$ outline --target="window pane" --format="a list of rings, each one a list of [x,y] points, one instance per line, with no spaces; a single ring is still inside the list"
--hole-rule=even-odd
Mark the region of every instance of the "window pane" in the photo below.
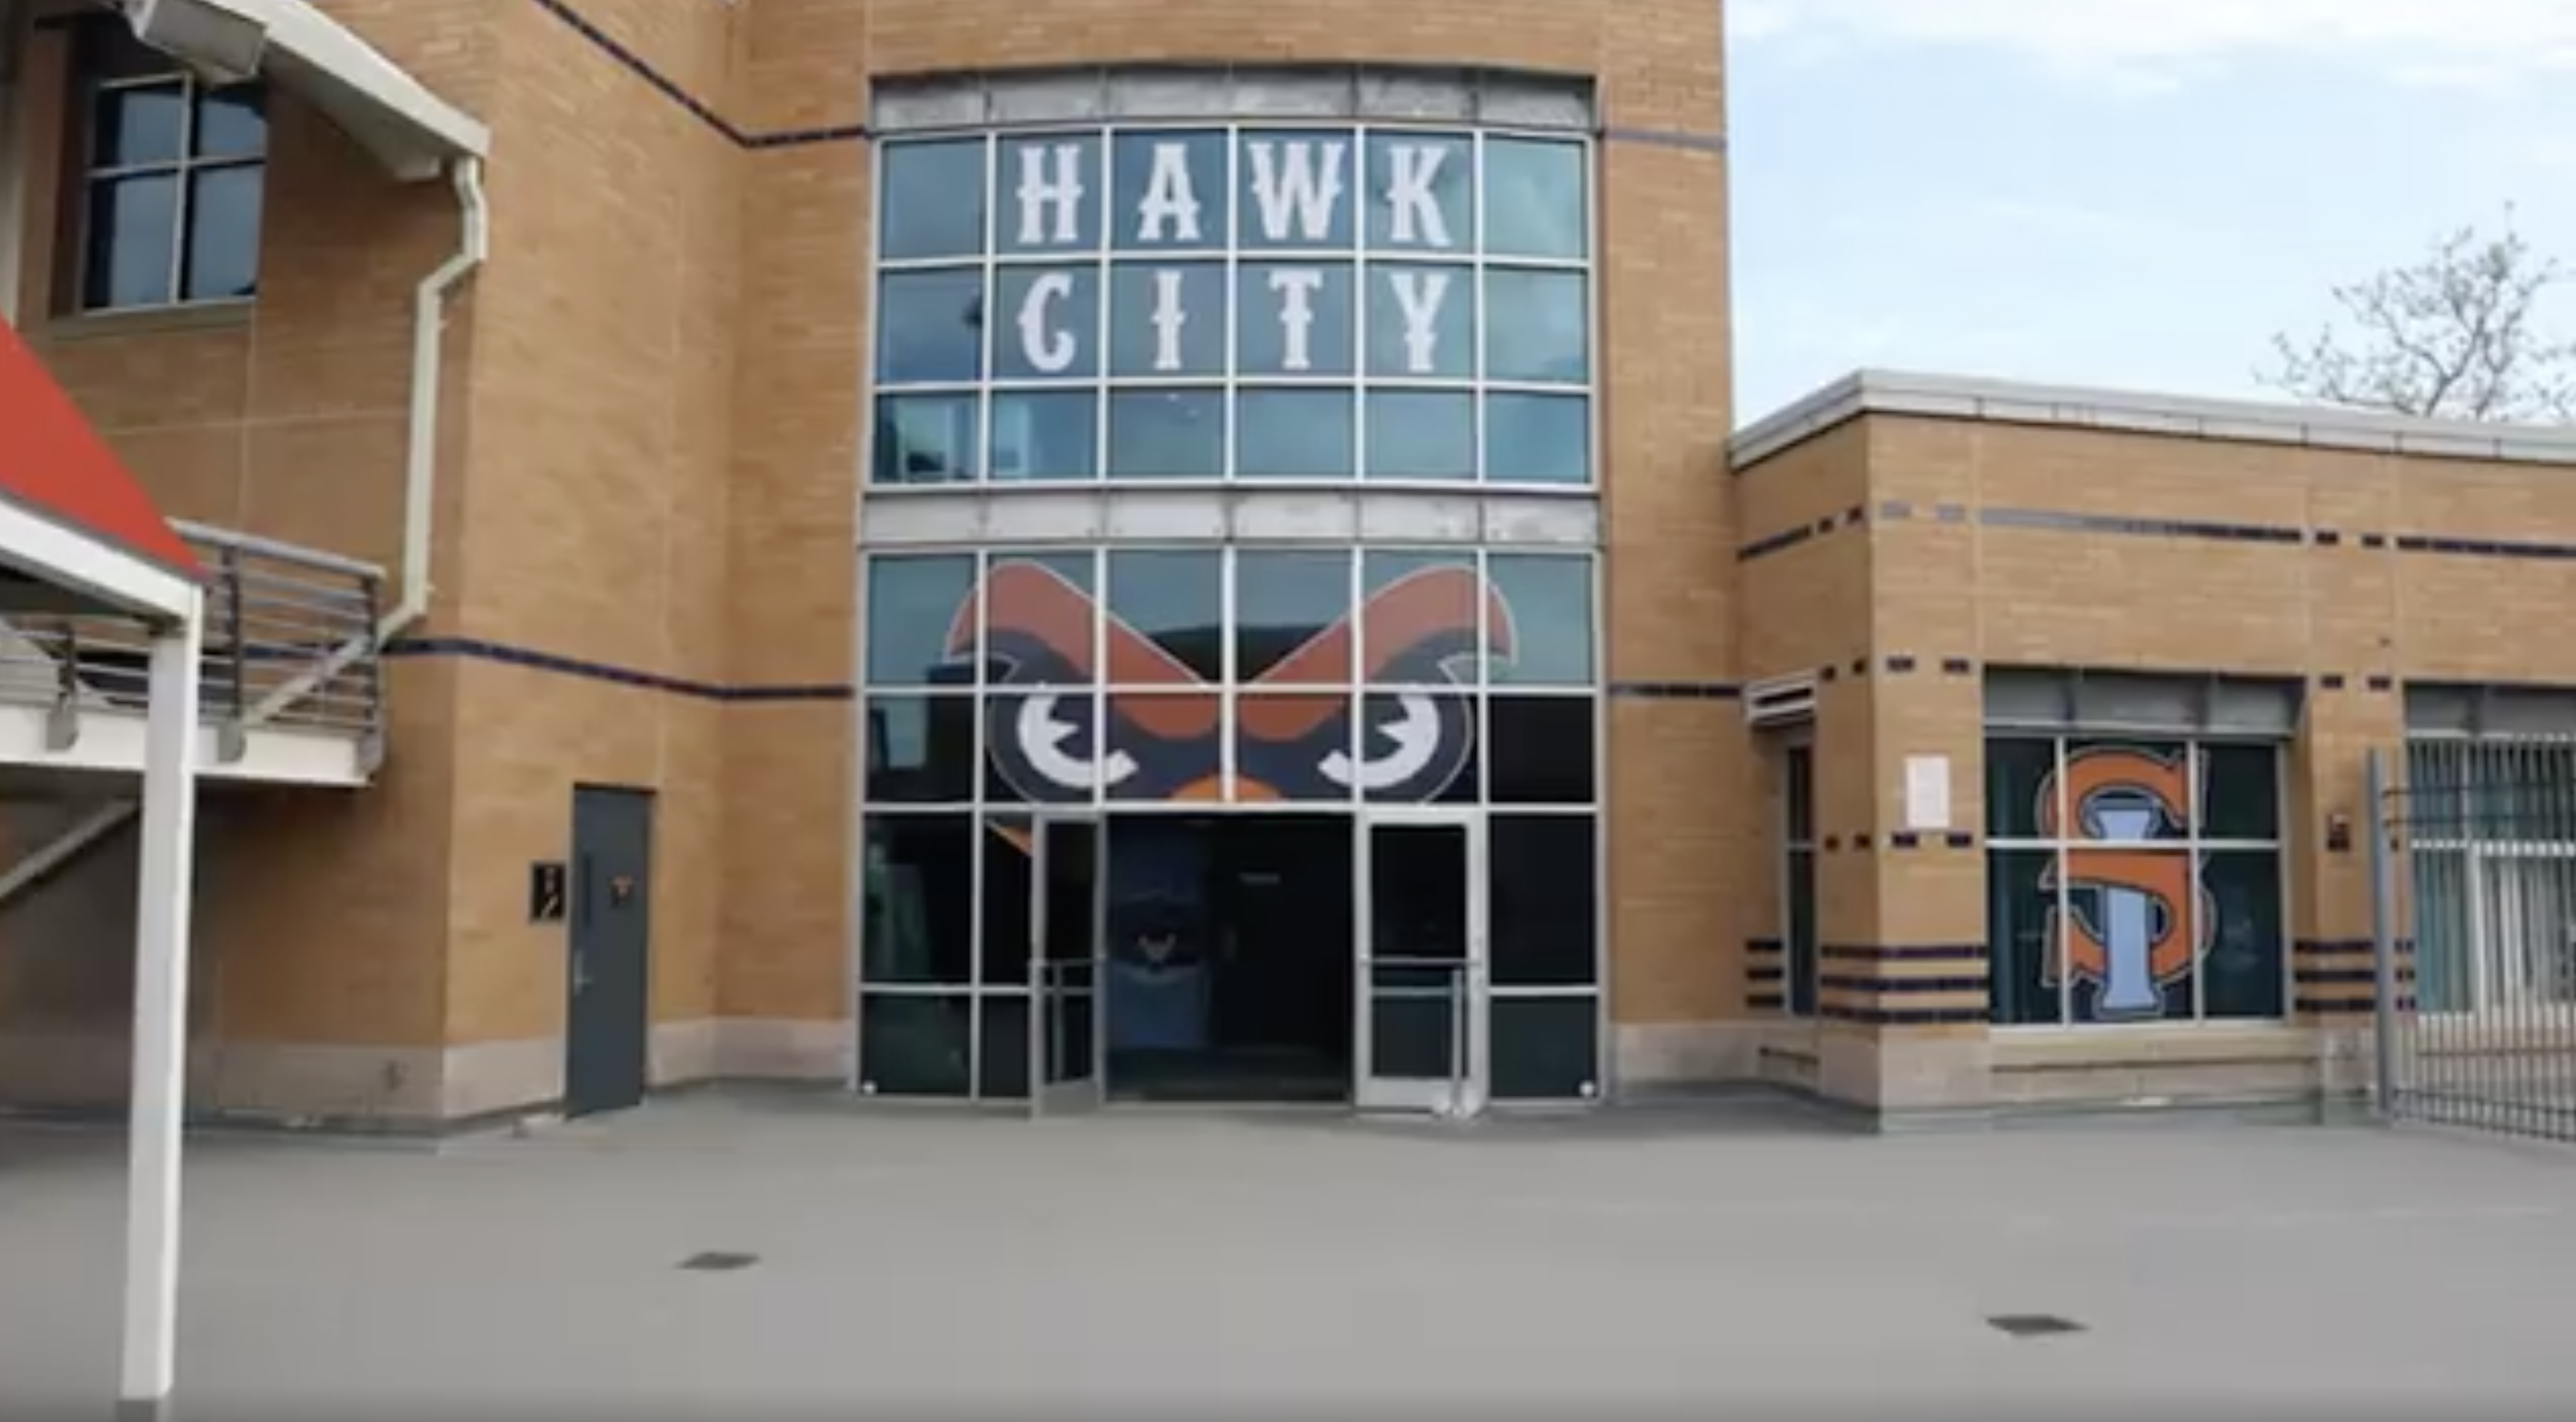
[[[975,705],[970,695],[934,697],[871,697],[866,704],[866,796],[872,804],[940,804],[972,802],[975,794]]]
[[[860,1028],[862,1085],[869,1094],[893,1097],[964,1097],[970,1089],[971,1000],[968,996],[922,997],[872,994],[863,999]]]
[[[2277,1019],[2287,1016],[2286,1003],[2281,861],[2276,851],[2210,853],[2203,857],[2202,883],[2214,922],[2203,964],[2203,1013],[2210,1019]]]
[[[1350,773],[1354,706],[1348,694],[1247,694],[1240,696],[1236,708],[1236,775],[1232,798],[1241,803],[1306,802],[1341,803],[1355,796]]]
[[[1474,374],[1475,342],[1475,287],[1472,269],[1389,263],[1371,269],[1367,368],[1372,377],[1466,379]]]
[[[1411,252],[1467,252],[1474,245],[1474,159],[1472,142],[1464,137],[1410,133],[1373,134],[1368,145],[1368,243],[1372,249]]]
[[[1354,245],[1352,216],[1356,203],[1351,191],[1355,165],[1350,136],[1338,133],[1253,132],[1242,134],[1238,161],[1238,248],[1347,249]]]
[[[981,333],[984,322],[982,274],[976,270],[892,273],[882,278],[877,319],[880,384],[975,381],[981,374]]]
[[[992,397],[991,478],[997,482],[1079,481],[1096,478],[1098,462],[1098,399],[1092,392],[996,392]]]
[[[1477,679],[1480,588],[1473,557],[1454,554],[1368,551],[1364,556],[1364,611],[1359,619],[1362,680],[1379,685],[1472,685]]]
[[[1498,684],[1588,686],[1595,681],[1593,583],[1592,560],[1582,556],[1544,555],[1496,555],[1489,559],[1489,574],[1495,591],[1511,615],[1512,654],[1495,662],[1491,679]]]
[[[1150,686],[1182,684],[1164,661],[1171,658],[1202,681],[1217,682],[1223,675],[1222,557],[1214,552],[1119,552],[1108,554],[1108,611],[1118,624],[1111,629],[1107,677],[1111,681]]]
[[[1352,562],[1346,553],[1244,551],[1237,559],[1237,678],[1246,683],[1347,685],[1353,673],[1353,641],[1346,623],[1351,610]]]
[[[1784,769],[1783,788],[1786,837],[1791,844],[1812,844],[1814,840],[1814,784],[1812,747],[1803,745],[1786,747],[1783,758]]]
[[[164,304],[171,302],[178,180],[170,175],[101,181],[92,186],[85,258],[84,307],[93,310]]]
[[[1597,977],[1596,941],[1598,904],[1595,820],[1589,815],[1495,816],[1489,830],[1490,922],[1493,982],[1501,987],[1591,985]]]
[[[1112,693],[1107,699],[1107,741],[1113,757],[1105,763],[1102,779],[1107,799],[1131,803],[1214,802],[1223,799],[1222,704],[1215,695],[1149,695]]]
[[[1347,479],[1354,476],[1354,399],[1347,393],[1327,391],[1244,391],[1237,404],[1238,438],[1236,474],[1242,478],[1315,479]]]
[[[1082,805],[1093,803],[1102,785],[1113,780],[1126,784],[1140,772],[1130,763],[1137,749],[1114,723],[1106,737],[1099,735],[1100,699],[1088,689],[1059,692],[988,693],[985,703],[986,742],[984,799],[995,804]]]
[[[172,82],[98,91],[93,102],[93,129],[90,167],[96,171],[137,165],[176,163],[183,155],[186,91],[182,82]]]
[[[972,395],[935,395],[880,398],[873,471],[874,481],[881,484],[937,484],[970,481],[976,477],[978,400]]]
[[[1353,271],[1351,265],[1315,263],[1271,264],[1246,263],[1238,270],[1238,371],[1244,375],[1344,375],[1352,373],[1354,360]]]
[[[1985,743],[1986,835],[1993,839],[2033,839],[2046,837],[2057,816],[2049,797],[2054,796],[2055,742],[2048,739],[1993,739]]]
[[[1588,483],[1592,477],[1591,442],[1586,398],[1519,394],[1495,394],[1487,396],[1486,473],[1493,482],[1568,485]]]
[[[1124,252],[1201,248],[1222,249],[1229,233],[1227,137],[1223,132],[1166,132],[1126,134],[1115,140],[1111,246]]]
[[[2276,841],[2280,836],[2280,790],[2276,749],[2270,746],[2215,744],[2202,746],[2201,794],[2202,838]]]
[[[871,815],[865,826],[863,963],[869,984],[968,984],[973,970],[973,820],[966,815]]]
[[[1786,917],[1787,934],[1783,947],[1787,980],[1784,1001],[1791,1016],[1814,1017],[1818,999],[1817,887],[1815,854],[1802,848],[1787,854]]]
[[[1493,270],[1485,276],[1487,324],[1487,378],[1499,380],[1581,383],[1589,379],[1589,328],[1584,278],[1580,274]]]
[[[1028,1096],[1029,1005],[1027,996],[986,996],[980,999],[982,1018],[977,1088],[983,1099],[1008,1101]],[[1025,960],[1020,967],[1025,976]]]
[[[2052,829],[2052,820],[2043,818],[2043,828],[2070,840],[2112,843],[2135,843],[2180,840],[2188,835],[2190,759],[2181,743],[2113,741],[2069,741],[2064,769],[2064,829]]]
[[[1988,853],[1988,939],[1991,964],[1992,1019],[1998,1025],[2057,1025],[2061,1020],[2059,996],[2050,962],[2050,928],[2056,906],[2052,852],[2033,850],[1995,850]]]
[[[1496,697],[1491,701],[1489,730],[1490,798],[1497,804],[1556,805],[1590,804],[1595,798],[1595,706],[1590,696]]]
[[[983,820],[981,893],[983,906],[979,957],[981,982],[987,988],[997,985],[1027,985],[1031,952],[1031,906],[1034,881],[1033,851],[1035,830],[1033,819],[1025,815],[990,815]]]
[[[1089,552],[1048,554],[997,551],[988,555],[984,595],[983,663],[987,682],[1023,686],[1080,686],[1094,683],[1095,585],[1094,558]]]
[[[1111,373],[1123,377],[1221,376],[1224,372],[1227,348],[1225,268],[1215,263],[1162,265],[1120,265],[1113,274]]]
[[[1486,203],[1485,250],[1489,255],[1579,259],[1587,252],[1584,150],[1569,143],[1493,138],[1487,140],[1485,161]]]
[[[995,306],[1000,319],[993,323],[992,369],[997,380],[1087,379],[1097,375],[1100,320],[1098,270],[1089,266],[1077,268],[1049,267],[1009,267],[997,274]]]
[[[1370,694],[1364,698],[1356,762],[1352,774],[1367,802],[1378,804],[1468,804],[1481,798],[1476,703],[1472,697],[1418,692]]]
[[[865,608],[867,680],[878,685],[952,684],[971,679],[974,633],[970,622],[951,642],[951,628],[968,606],[976,567],[972,557],[878,557],[870,560]]]
[[[999,145],[999,166],[994,183],[1003,205],[995,225],[997,250],[1006,253],[1097,251],[1101,243],[1103,199],[1100,141],[1095,137],[1056,135],[1004,141]]]
[[[888,260],[979,256],[985,249],[986,144],[980,139],[931,142],[889,143],[884,148],[879,220],[881,255]]]
[[[2069,1011],[2076,1023],[2187,1020],[2193,1016],[2191,979],[2200,955],[2193,934],[2206,931],[2190,913],[2195,893],[2191,856],[2179,850],[2076,848],[2063,854],[2068,919],[2061,926],[2062,952],[2073,980]]]
[[[1223,476],[1223,398],[1211,391],[1117,391],[1110,398],[1110,448],[1109,479],[1216,479]]]
[[[1370,393],[1368,407],[1367,477],[1384,480],[1467,481],[1475,476],[1475,409],[1473,396],[1465,394],[1381,391]]]
[[[1493,1094],[1501,1101],[1585,1101],[1597,1097],[1598,1007],[1595,997],[1500,999],[1490,1005]]]
[[[199,93],[193,142],[197,157],[211,159],[260,157],[268,147],[264,86],[252,82]]]
[[[249,298],[256,292],[261,231],[264,167],[256,165],[201,170],[192,174],[184,297],[191,301]]]

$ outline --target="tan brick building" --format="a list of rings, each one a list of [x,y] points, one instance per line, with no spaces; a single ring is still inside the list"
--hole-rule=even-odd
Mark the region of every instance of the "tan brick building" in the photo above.
[[[0,4],[0,287],[13,322],[171,514],[190,522],[246,624],[209,657],[220,745],[201,832],[194,1092],[209,1113],[416,1127],[627,1104],[647,1089],[714,1080],[839,1083],[881,1098],[1075,1108],[1106,1098],[1326,1100],[1392,1110],[1504,1109],[1763,1080],[1885,1113],[2200,1097],[2308,1103],[2344,1084],[2370,905],[2338,823],[2360,817],[2360,756],[2477,688],[2572,680],[2524,630],[2564,598],[2576,440],[1875,376],[1741,432],[1731,402],[1723,25],[1714,0],[1050,0],[264,0],[308,29],[257,88],[188,75],[95,5]],[[0,870],[0,1099],[28,1107],[103,1104],[121,1091],[132,880],[116,767],[43,728],[115,720],[100,637],[27,627],[29,746],[6,781],[15,868]],[[430,98],[357,107],[315,54]]]

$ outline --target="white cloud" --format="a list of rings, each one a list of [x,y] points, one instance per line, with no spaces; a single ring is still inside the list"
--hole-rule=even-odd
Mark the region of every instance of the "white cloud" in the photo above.
[[[2306,54],[2363,62],[2403,81],[2491,84],[2551,73],[2576,74],[2576,0],[1735,0],[1734,38],[1748,45],[1831,37],[1848,43],[1953,45],[2014,52],[2073,77],[2135,83],[2143,73],[2172,72],[2246,56]]]

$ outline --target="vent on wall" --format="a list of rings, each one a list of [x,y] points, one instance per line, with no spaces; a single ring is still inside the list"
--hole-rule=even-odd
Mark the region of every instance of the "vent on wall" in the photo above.
[[[1811,672],[1762,680],[1746,688],[1743,699],[1748,724],[1756,728],[1779,727],[1812,722],[1815,716],[1817,679]]]

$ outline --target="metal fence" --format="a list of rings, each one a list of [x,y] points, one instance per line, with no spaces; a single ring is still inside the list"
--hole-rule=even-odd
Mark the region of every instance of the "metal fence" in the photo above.
[[[2378,989],[2376,1060],[2379,1106],[2385,1117],[2576,1142],[2576,739],[2461,738],[2414,741],[2404,752],[2401,775],[2387,753],[2374,751],[2369,766],[2372,797],[2381,817],[2372,856]]]

